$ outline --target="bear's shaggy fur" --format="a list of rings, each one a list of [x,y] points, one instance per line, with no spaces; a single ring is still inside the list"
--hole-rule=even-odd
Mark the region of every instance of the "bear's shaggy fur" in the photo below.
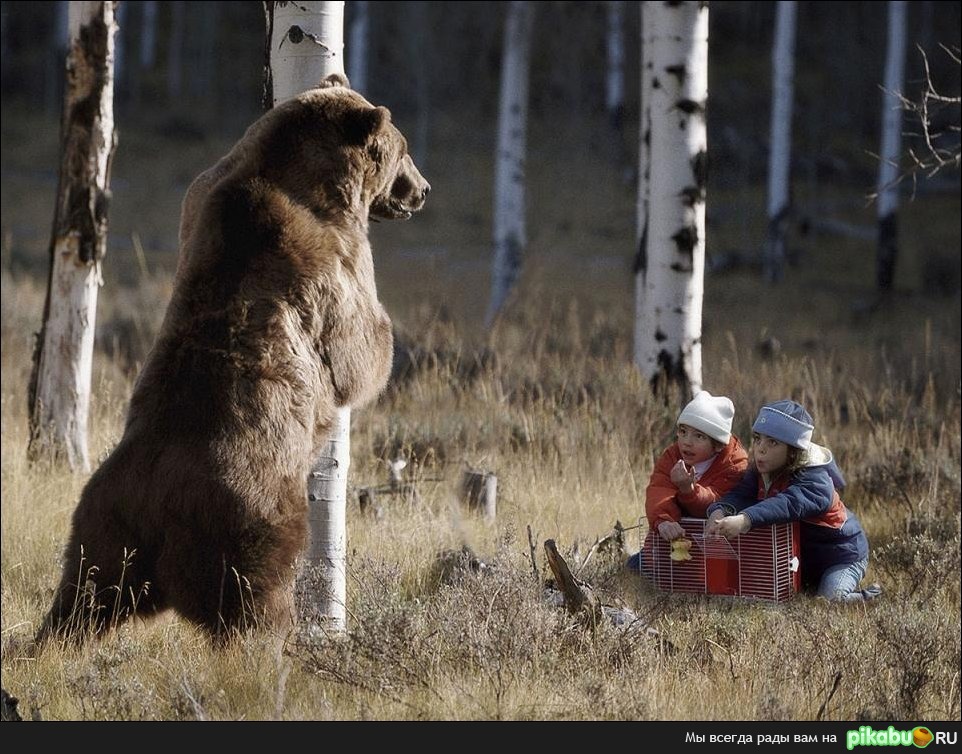
[[[170,608],[219,638],[256,623],[282,631],[291,621],[295,561],[305,546],[308,533],[306,483],[310,467],[328,436],[336,407],[360,405],[376,396],[388,379],[392,353],[391,322],[377,298],[368,231],[369,218],[405,218],[421,208],[429,187],[408,156],[406,143],[384,107],[374,107],[336,77],[264,114],[221,161],[197,178],[184,200],[181,231],[181,256],[165,320],[135,386],[122,439],[87,483],[73,517],[62,579],[36,640],[101,632],[136,613],[144,616]]]

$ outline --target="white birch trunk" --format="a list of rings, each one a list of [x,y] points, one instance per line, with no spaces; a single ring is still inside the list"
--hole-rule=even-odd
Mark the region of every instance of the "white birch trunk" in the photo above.
[[[606,107],[613,130],[620,135],[622,129],[624,112],[624,66],[625,56],[624,33],[624,0],[610,0],[607,4],[607,30],[606,41],[607,52]]]
[[[899,96],[903,92],[906,37],[906,3],[902,0],[891,0],[889,4],[887,45],[884,78],[882,125],[882,138],[878,179],[878,217],[877,288],[882,293],[892,290],[897,256],[898,226],[897,222],[899,161],[901,149],[902,106]]]
[[[772,53],[773,83],[767,213],[768,221],[764,266],[765,278],[770,282],[781,281],[784,271],[785,248],[790,206],[791,127],[792,123],[794,79],[794,51],[796,32],[796,15],[797,3],[793,0],[783,0],[776,4],[776,30]]]
[[[157,6],[156,0],[145,0],[142,4],[141,33],[139,56],[141,70],[149,70],[154,66],[156,50]]]
[[[315,464],[307,481],[307,488],[311,541],[308,556],[309,565],[317,568],[320,581],[316,602],[317,614],[329,630],[342,633],[346,628],[346,512],[347,478],[350,461],[350,406],[338,410],[330,438]],[[271,23],[270,60],[274,105],[316,86],[325,77],[333,73],[345,74],[343,52],[344,2],[315,2],[308,5],[303,3],[273,3],[273,18]]]
[[[645,273],[647,269],[648,210],[650,186],[650,164],[649,160],[651,131],[651,77],[652,71],[649,3],[641,2],[640,7],[641,20],[640,27],[640,99],[639,138],[638,189],[637,201],[636,250],[633,268],[635,276],[633,360],[640,371],[647,338],[643,338]]]
[[[636,363],[655,388],[664,380],[677,382],[688,394],[701,389],[701,329],[705,242],[705,192],[707,144],[705,117],[708,76],[708,5],[700,2],[646,2],[644,21],[651,44],[652,68],[645,97],[650,99],[650,124],[647,233],[641,312],[635,327],[640,330]]]
[[[494,221],[494,255],[490,301],[485,321],[486,328],[491,326],[519,277],[523,250],[526,244],[525,213],[525,162],[530,46],[532,20],[530,4],[525,0],[514,0],[508,4],[504,37],[495,176]]]
[[[350,28],[350,37],[348,75],[352,88],[365,95],[367,88],[367,77],[369,26],[369,0],[358,0],[351,5],[352,13],[352,22]]]
[[[273,103],[277,104],[319,84],[323,78],[332,73],[339,73],[346,76],[343,55],[344,1],[338,2],[288,3],[274,3],[273,27],[271,45],[271,63],[273,83]]]
[[[114,2],[71,2],[69,10],[69,39],[62,124],[61,163],[51,247],[51,264],[42,328],[38,339],[29,392],[30,420],[29,456],[34,459],[49,457],[66,461],[74,471],[90,471],[87,434],[98,288],[101,283],[101,261],[105,255],[110,168],[115,144],[113,109],[113,63],[116,26]]]

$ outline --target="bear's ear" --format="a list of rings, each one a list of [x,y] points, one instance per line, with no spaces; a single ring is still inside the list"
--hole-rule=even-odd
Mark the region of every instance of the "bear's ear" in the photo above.
[[[350,88],[350,84],[345,74],[339,73],[331,73],[320,81],[317,88],[328,88],[336,86],[341,86],[346,88]]]
[[[359,145],[367,143],[371,138],[382,130],[390,121],[390,112],[386,107],[379,106],[372,108],[354,109],[345,114],[343,126],[344,138],[347,143]]]

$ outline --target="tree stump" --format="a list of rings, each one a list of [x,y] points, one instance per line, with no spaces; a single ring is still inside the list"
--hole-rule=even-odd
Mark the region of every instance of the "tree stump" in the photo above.
[[[569,613],[580,617],[592,628],[597,625],[603,614],[600,602],[591,589],[589,585],[577,579],[572,575],[566,562],[558,551],[554,539],[545,540],[544,547],[548,564],[554,577],[556,586],[563,595],[565,604]]]
[[[481,471],[467,470],[462,475],[460,486],[460,494],[462,502],[466,505],[469,510],[480,510],[486,519],[492,520],[496,518],[497,498],[497,477],[493,473]]]
[[[11,695],[4,689],[2,689],[2,721],[21,721],[22,719],[18,711],[17,706],[19,700]]]

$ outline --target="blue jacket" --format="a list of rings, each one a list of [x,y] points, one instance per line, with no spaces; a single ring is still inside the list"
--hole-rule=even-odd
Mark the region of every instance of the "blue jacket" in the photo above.
[[[868,557],[868,541],[856,516],[843,505],[838,493],[835,480],[842,484],[841,476],[829,451],[813,444],[810,453],[813,461],[793,474],[784,473],[766,482],[752,465],[739,484],[707,509],[707,515],[719,509],[729,515],[741,513],[748,517],[752,527],[800,520],[801,551],[800,556],[802,579],[807,583],[817,583],[826,569],[832,566],[853,563]]]

